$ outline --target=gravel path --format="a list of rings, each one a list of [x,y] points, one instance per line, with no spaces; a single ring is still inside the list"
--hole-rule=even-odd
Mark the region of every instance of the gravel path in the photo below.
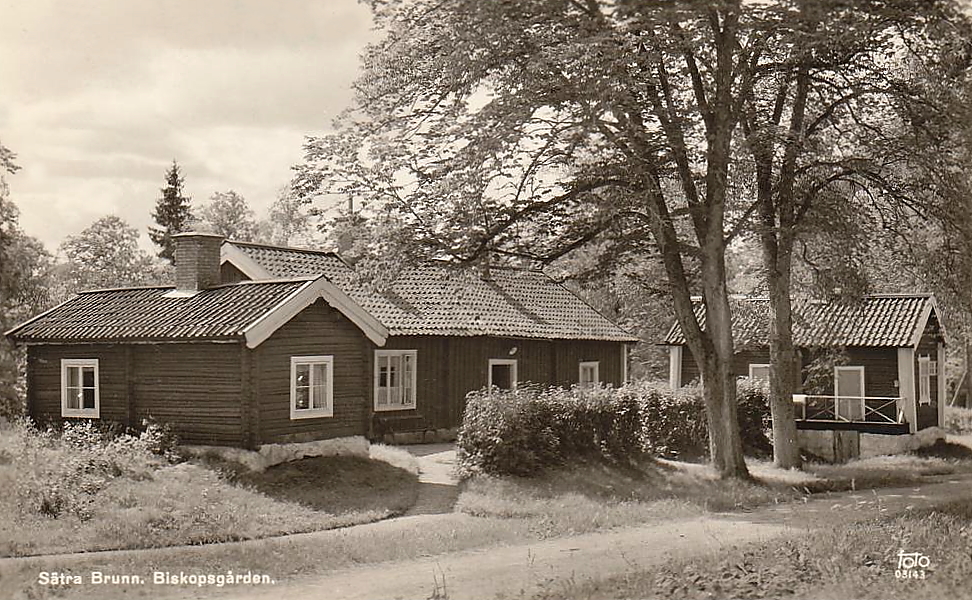
[[[912,487],[839,494],[742,513],[706,516],[667,524],[633,527],[511,546],[464,552],[443,556],[351,568],[316,577],[305,577],[269,587],[240,590],[232,596],[240,600],[317,600],[322,598],[356,600],[448,598],[452,600],[530,597],[544,590],[647,568],[671,559],[729,552],[741,546],[837,523],[848,523],[882,514],[892,514],[936,505],[972,494],[972,478],[953,476],[944,481]]]
[[[401,447],[414,455],[419,463],[419,482],[418,497],[414,506],[406,512],[406,516],[451,513],[459,495],[458,480],[455,473],[456,461],[455,444],[429,444]]]

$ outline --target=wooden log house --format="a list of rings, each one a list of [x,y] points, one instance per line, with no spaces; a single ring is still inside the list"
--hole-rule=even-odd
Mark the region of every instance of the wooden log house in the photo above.
[[[928,294],[884,294],[867,296],[855,303],[808,301],[794,304],[793,334],[805,387],[795,396],[798,430],[849,431],[873,434],[903,435],[943,424],[945,399],[945,334],[934,297]],[[735,350],[732,368],[735,375],[769,379],[768,322],[768,301],[763,298],[735,298],[733,302],[733,330]],[[670,385],[675,388],[700,379],[700,369],[686,345],[681,329],[676,322],[664,342],[670,353]],[[700,300],[696,305],[696,317],[704,328],[705,310]]]
[[[148,417],[170,424],[184,443],[254,447],[268,443],[298,442],[354,435],[417,441],[450,438],[461,422],[466,393],[487,386],[510,388],[526,382],[555,386],[597,382],[619,385],[626,379],[628,345],[638,341],[559,284],[537,270],[494,268],[487,274],[431,262],[405,271],[379,291],[355,282],[352,269],[333,253],[231,242],[210,234],[187,233],[175,236],[176,285],[87,291],[7,332],[8,337],[27,347],[28,414],[37,422],[90,418],[136,426]]]

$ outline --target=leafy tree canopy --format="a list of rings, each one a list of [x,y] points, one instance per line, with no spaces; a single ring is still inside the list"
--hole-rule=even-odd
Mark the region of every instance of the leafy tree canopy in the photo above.
[[[400,256],[438,256],[466,262],[491,257],[549,262],[596,241],[622,261],[631,256],[654,257],[663,265],[675,313],[702,371],[709,414],[713,461],[723,475],[745,475],[736,423],[725,252],[729,242],[749,230],[796,235],[795,225],[831,187],[886,180],[891,159],[863,163],[860,152],[900,120],[897,101],[921,90],[908,85],[911,73],[900,67],[965,26],[954,2],[893,0],[841,1],[599,2],[595,0],[525,0],[513,2],[375,1],[371,3],[385,37],[365,53],[365,75],[357,82],[357,105],[339,120],[337,134],[309,139],[294,185],[304,195],[339,194],[359,199],[377,211],[390,210],[410,237],[411,252],[400,252],[401,240],[383,241]],[[701,290],[709,317],[706,332],[695,321],[689,296]],[[881,156],[891,157],[896,146],[890,143]],[[848,197],[834,192],[835,203]]]
[[[258,227],[254,214],[243,197],[232,189],[225,192],[216,192],[209,198],[209,203],[199,210],[195,227],[201,230],[219,234],[228,239],[244,241],[256,241]]]
[[[151,257],[138,247],[139,232],[117,216],[107,216],[99,219],[76,236],[70,236],[60,245],[60,252],[65,256],[65,283],[68,289],[75,292],[90,289],[121,287],[143,285],[156,282],[155,266]]]

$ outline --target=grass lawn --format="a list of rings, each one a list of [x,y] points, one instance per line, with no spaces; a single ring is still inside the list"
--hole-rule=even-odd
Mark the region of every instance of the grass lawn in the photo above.
[[[851,481],[916,481],[925,475],[952,472],[962,464],[937,458],[899,457],[892,459],[873,459],[825,469],[819,474],[778,470],[765,463],[752,463],[755,483],[719,481],[706,466],[685,463],[651,462],[621,468],[598,461],[583,462],[533,478],[474,478],[465,484],[454,513],[436,516],[420,526],[406,520],[321,532],[314,535],[267,539],[243,545],[176,548],[112,557],[79,557],[70,561],[40,558],[7,566],[0,573],[0,580],[33,598],[65,597],[80,598],[156,597],[164,593],[179,595],[186,591],[178,586],[169,591],[153,586],[74,587],[62,589],[36,585],[36,575],[42,569],[86,574],[95,568],[114,573],[150,574],[154,569],[207,573],[255,571],[281,579],[325,573],[357,565],[404,560],[586,532],[605,528],[695,517],[710,511],[726,511],[803,497],[805,484],[824,485],[824,476],[836,477],[849,489]],[[270,470],[264,483],[270,492],[292,493]],[[206,592],[232,595],[232,588]]]
[[[673,600],[698,600],[714,598],[879,599],[972,598],[969,582],[972,570],[972,500],[963,500],[938,509],[873,520],[776,540],[766,544],[752,546],[732,556],[712,556],[662,565],[649,572],[636,572],[586,583],[561,585],[536,597],[544,600],[577,599],[663,598]],[[900,551],[909,553],[918,552],[929,558],[929,567],[903,574],[898,570]]]
[[[0,556],[18,556],[115,549],[150,548],[248,539],[320,530],[373,521],[404,512],[416,500],[418,485],[417,476],[384,462],[358,457],[333,457],[305,459],[254,473],[226,469],[214,470],[211,465],[192,463],[171,464],[148,451],[137,438],[106,438],[88,429],[59,437],[13,426],[0,433],[0,524]]]

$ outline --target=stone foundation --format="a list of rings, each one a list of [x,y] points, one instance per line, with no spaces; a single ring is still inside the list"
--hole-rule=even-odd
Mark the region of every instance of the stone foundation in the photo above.
[[[382,436],[381,441],[386,444],[397,445],[405,445],[414,444],[454,442],[457,438],[457,428],[451,428],[447,429],[430,429],[423,431],[401,432],[387,433]]]
[[[860,434],[860,457],[867,457],[908,453],[923,447],[932,446],[938,441],[946,438],[945,431],[937,427],[933,427],[920,430],[914,434],[897,436],[873,434]]]
[[[853,431],[814,430],[798,430],[798,443],[801,450],[833,463],[842,463],[860,457],[860,433]]]

